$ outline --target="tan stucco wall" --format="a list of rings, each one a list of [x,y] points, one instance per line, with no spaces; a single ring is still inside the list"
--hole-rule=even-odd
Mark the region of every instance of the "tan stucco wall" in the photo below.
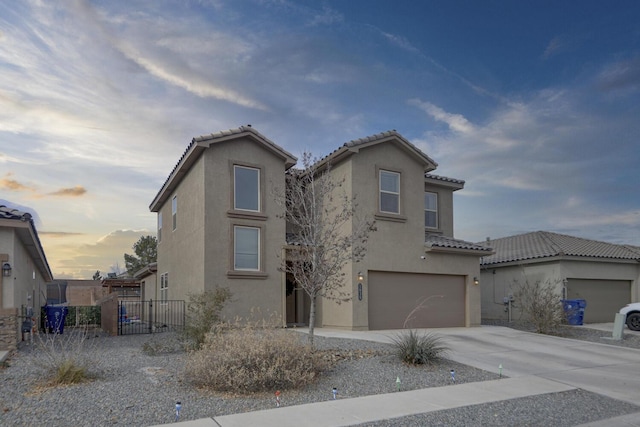
[[[163,218],[162,237],[158,245],[157,276],[168,273],[169,280],[168,299],[188,300],[188,293],[203,292],[204,270],[204,221],[205,217],[204,206],[204,162],[202,156],[193,166],[161,208]],[[177,194],[177,225],[176,230],[172,230],[172,198]],[[160,280],[158,276],[158,288]]]
[[[206,164],[206,209],[207,215],[206,234],[216,238],[206,240],[205,245],[207,263],[205,267],[205,287],[210,290],[216,287],[228,287],[233,295],[233,304],[229,304],[224,313],[229,318],[239,317],[248,318],[257,307],[261,313],[257,317],[278,316],[280,324],[284,322],[283,275],[279,270],[281,259],[282,249],[285,244],[285,220],[281,217],[283,210],[278,205],[273,194],[274,188],[283,189],[285,184],[285,169],[283,160],[275,156],[261,145],[250,140],[240,139],[228,143],[216,144],[205,152]],[[260,168],[261,198],[261,217],[229,214],[233,207],[232,192],[233,164]],[[229,274],[233,268],[233,225],[257,227],[261,228],[261,271],[258,275],[246,274],[237,275]]]
[[[401,172],[401,215],[407,219],[399,222],[380,217],[376,218],[377,231],[370,235],[366,257],[358,264],[348,263],[345,269],[346,288],[354,297],[347,303],[338,304],[323,300],[322,321],[318,326],[352,329],[368,329],[368,311],[367,270],[461,275],[466,277],[466,326],[480,325],[480,287],[473,284],[473,277],[479,277],[479,257],[474,255],[450,254],[425,252],[424,201],[425,182],[423,165],[405,151],[394,144],[385,143],[362,149],[343,163],[333,166],[333,173],[338,176],[346,175],[348,179],[344,189],[357,199],[361,215],[366,214],[372,219],[378,210],[378,169],[385,169]],[[441,228],[445,235],[453,234],[452,195],[452,191],[434,187],[429,188],[438,192]],[[362,302],[357,299],[358,271],[364,272]]]
[[[108,292],[107,288],[102,286],[102,282],[99,280],[66,280],[67,285],[66,290],[67,301],[69,306],[90,306],[95,305],[96,301],[100,300],[106,296]]]
[[[252,140],[238,139],[212,144],[192,167],[174,192],[178,197],[178,225],[175,231],[171,230],[171,195],[162,207],[163,217],[162,241],[158,245],[158,290],[162,273],[169,272],[169,299],[188,299],[189,293],[198,293],[218,287],[228,287],[234,295],[224,311],[224,315],[231,320],[238,316],[247,318],[253,308],[259,308],[265,318],[276,312],[282,324],[284,283],[279,268],[281,251],[285,243],[285,220],[277,216],[281,212],[272,195],[272,187],[284,188],[285,170],[284,161]],[[232,175],[234,162],[261,168],[261,195],[262,217],[232,214]],[[261,227],[261,272],[257,274],[229,275],[233,267],[232,233],[234,224]]]

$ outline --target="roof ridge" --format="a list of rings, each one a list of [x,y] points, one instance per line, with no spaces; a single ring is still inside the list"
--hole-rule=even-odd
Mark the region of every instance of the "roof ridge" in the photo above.
[[[556,252],[555,254],[561,256],[566,254],[561,244],[557,243],[554,238],[553,235],[558,233],[554,233],[545,231],[538,231],[534,233],[537,234],[550,245],[552,249]]]

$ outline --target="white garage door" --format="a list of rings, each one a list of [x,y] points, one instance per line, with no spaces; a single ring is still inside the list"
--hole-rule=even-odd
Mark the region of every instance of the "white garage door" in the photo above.
[[[598,280],[576,279],[568,279],[567,290],[567,299],[584,299],[588,303],[584,313],[584,323],[594,323],[613,322],[619,309],[630,302],[631,292],[631,285],[629,281],[615,280]]]
[[[369,325],[370,330],[410,328],[429,328],[465,326],[465,287],[464,276],[422,274],[369,271],[368,305]]]

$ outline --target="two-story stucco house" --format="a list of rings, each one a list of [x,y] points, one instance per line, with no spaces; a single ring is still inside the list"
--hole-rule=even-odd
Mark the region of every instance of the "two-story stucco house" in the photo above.
[[[453,192],[463,188],[464,181],[433,175],[438,164],[394,130],[346,143],[320,161],[331,163],[331,173],[345,182],[342,188],[350,196],[357,196],[359,213],[376,219],[377,231],[370,236],[365,260],[356,264],[347,263],[345,290],[353,296],[349,302],[339,304],[324,300],[319,304],[316,325],[349,329],[382,329],[412,327],[472,326],[480,324],[479,258],[492,252],[488,247],[453,239]],[[226,308],[226,317],[247,316],[252,309],[259,308],[263,315],[276,315],[283,323],[304,323],[308,317],[308,302],[300,291],[292,291],[279,267],[287,255],[286,226],[281,207],[273,200],[271,188],[285,188],[285,172],[296,163],[296,158],[248,125],[227,131],[194,138],[150,206],[151,211],[158,213],[158,288],[162,299],[187,299],[189,294],[220,287],[229,287],[234,299]]]

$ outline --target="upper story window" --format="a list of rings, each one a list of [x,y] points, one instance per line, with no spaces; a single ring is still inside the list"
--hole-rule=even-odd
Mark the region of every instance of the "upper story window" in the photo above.
[[[379,210],[383,213],[400,214],[400,173],[383,170],[379,170]]]
[[[240,226],[234,226],[234,270],[247,270],[256,271],[260,270],[260,256],[259,252],[260,244],[260,228]]]
[[[157,221],[157,229],[158,243],[161,242],[162,238],[162,211],[158,212]]]
[[[424,195],[425,224],[425,227],[430,228],[438,228],[438,197],[437,193],[429,192],[425,192]]]
[[[177,225],[177,196],[172,197],[172,229],[176,231]]]
[[[239,210],[245,210],[257,212],[260,211],[260,170],[256,168],[234,165],[234,209]]]

